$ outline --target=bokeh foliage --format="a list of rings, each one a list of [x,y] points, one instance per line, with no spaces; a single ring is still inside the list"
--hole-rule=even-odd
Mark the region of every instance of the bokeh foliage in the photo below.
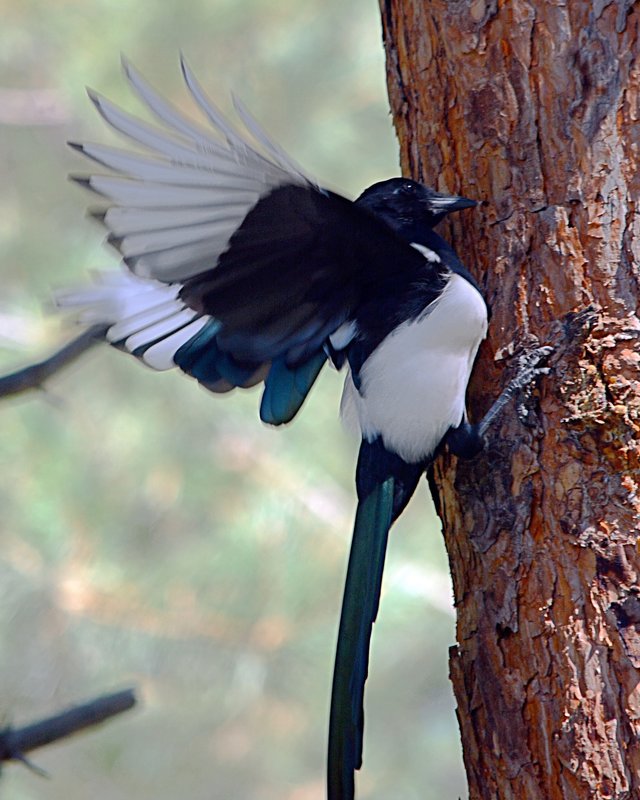
[[[109,689],[134,683],[143,695],[143,708],[100,730],[37,753],[37,762],[54,776],[46,783],[17,766],[2,773],[0,795],[16,800],[188,798],[192,800],[319,800],[323,797],[325,744],[332,663],[343,579],[355,501],[352,480],[357,443],[344,434],[336,417],[342,378],[328,370],[298,420],[286,430],[269,431],[258,422],[256,392],[213,398],[181,375],[149,373],[130,359],[104,347],[53,383],[46,394],[3,404],[0,462],[0,711],[18,724]],[[136,109],[118,67],[120,50],[180,105],[188,107],[176,62],[181,49],[213,96],[222,103],[233,88],[277,139],[313,174],[351,196],[370,183],[397,173],[397,150],[387,109],[378,13],[374,2],[329,0],[197,0],[193,3],[97,0],[3,0],[0,33],[0,364],[4,371],[43,354],[75,332],[71,324],[48,314],[42,305],[52,287],[85,280],[87,268],[115,266],[116,259],[100,247],[101,230],[81,218],[90,199],[64,179],[87,166],[64,146],[67,139],[111,140],[82,90],[86,83],[132,110]],[[456,798],[464,791],[451,692],[446,679],[447,647],[454,637],[446,563],[437,524],[423,487],[392,536],[380,618],[375,627],[371,675],[368,687],[365,768],[359,780],[361,800]]]

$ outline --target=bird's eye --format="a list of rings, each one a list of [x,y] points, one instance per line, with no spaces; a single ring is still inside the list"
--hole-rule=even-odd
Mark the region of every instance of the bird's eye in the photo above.
[[[411,195],[415,194],[416,189],[415,185],[411,183],[408,183],[403,186],[403,192],[406,194]]]

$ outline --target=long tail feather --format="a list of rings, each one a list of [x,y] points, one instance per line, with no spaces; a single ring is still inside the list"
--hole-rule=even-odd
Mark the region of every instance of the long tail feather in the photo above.
[[[381,440],[362,441],[358,460],[356,481],[359,499],[346,578],[335,663],[330,715],[328,765],[328,800],[354,800],[354,771],[360,768],[362,761],[364,722],[364,690],[368,672],[370,640],[378,610],[389,529],[408,503],[427,464],[407,464],[398,456],[386,450]]]
[[[372,626],[377,614],[388,534],[392,519],[394,491],[394,478],[389,478],[376,487],[358,507],[355,523],[339,629],[332,693],[329,734],[328,773],[328,800],[351,800],[354,796],[354,771],[361,767],[364,720],[363,700],[364,686],[368,672],[369,648]]]

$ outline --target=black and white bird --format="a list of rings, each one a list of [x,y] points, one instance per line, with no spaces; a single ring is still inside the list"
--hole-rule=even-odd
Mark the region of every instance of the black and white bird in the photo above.
[[[442,444],[468,457],[479,451],[490,416],[477,426],[468,424],[464,398],[477,350],[487,331],[488,309],[476,281],[433,227],[451,211],[474,207],[475,201],[436,192],[410,179],[393,178],[371,186],[353,202],[319,187],[266,134],[237,100],[234,107],[245,130],[238,132],[210,101],[183,60],[185,85],[209,126],[194,123],[164,99],[127,63],[123,64],[130,85],[161,125],[152,125],[130,115],[91,91],[91,100],[109,125],[139,146],[135,152],[92,143],[71,145],[109,172],[75,179],[105,199],[104,206],[92,214],[109,230],[108,241],[122,254],[125,270],[101,275],[96,285],[58,296],[60,306],[81,308],[84,321],[108,324],[107,341],[159,371],[177,366],[214,393],[263,384],[260,418],[273,426],[289,422],[298,411],[326,361],[347,369],[341,412],[361,434],[356,480],[359,499],[341,618],[331,705],[328,777],[328,799],[343,800],[354,797],[354,772],[362,762],[363,702],[372,624],[377,614],[388,530],[404,507]],[[518,387],[535,375],[535,365],[519,380]],[[512,384],[500,400],[496,409],[515,391]]]

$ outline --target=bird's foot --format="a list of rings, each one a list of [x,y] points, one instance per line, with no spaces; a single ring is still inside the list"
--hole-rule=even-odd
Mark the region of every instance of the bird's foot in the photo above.
[[[449,430],[444,440],[450,452],[460,457],[468,459],[476,455],[484,448],[486,434],[490,426],[517,392],[528,389],[535,380],[542,375],[548,374],[549,368],[540,364],[550,355],[554,348],[549,346],[543,346],[525,352],[518,358],[518,372],[494,402],[482,420],[476,424],[471,424],[465,420],[457,427]],[[525,419],[528,413],[525,403],[521,403],[518,408],[518,414],[521,420]]]
[[[513,391],[524,387],[530,385],[535,378],[541,375],[545,375],[549,373],[549,367],[540,365],[555,349],[551,346],[541,346],[525,352],[518,357],[518,373],[507,387],[505,391],[513,387]]]
[[[480,436],[484,436],[489,427],[516,393],[522,390],[530,392],[533,382],[539,377],[549,373],[549,367],[542,365],[552,352],[554,348],[550,346],[542,346],[525,352],[518,358],[518,372],[505,388],[493,404],[483,419],[478,425],[478,432]],[[518,414],[521,420],[527,419],[528,411],[524,403],[519,403],[518,408]]]

